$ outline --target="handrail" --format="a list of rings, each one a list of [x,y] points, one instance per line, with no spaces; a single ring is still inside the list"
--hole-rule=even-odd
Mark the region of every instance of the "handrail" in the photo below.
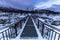
[[[38,27],[41,29],[39,29],[41,33],[41,35],[43,38],[47,38],[49,40],[60,40],[60,29],[56,28],[55,27],[51,25],[46,23],[38,18],[37,21],[38,19]]]
[[[48,28],[52,29],[54,31],[58,32],[60,35],[60,29],[53,27],[53,26],[42,21],[38,18],[39,21],[48,26],[50,26]]]
[[[6,28],[2,30],[0,30],[0,34],[1,33],[9,29],[9,27]]]
[[[2,35],[0,39],[1,40],[1,39],[5,40],[9,40],[9,37],[10,39],[13,34],[11,34],[11,31],[13,31],[12,28],[16,27],[15,30],[16,32],[15,33],[17,37],[17,27],[20,23],[20,21],[24,20],[22,21],[26,21],[23,19],[25,19],[29,16],[27,16],[23,18],[18,21],[17,21],[13,24],[8,25],[7,28],[2,29],[4,30],[0,30],[0,34]],[[19,23],[18,24],[18,25],[15,24]],[[21,23],[22,23],[22,22],[21,21]]]
[[[21,29],[20,36],[21,36],[22,33],[24,28],[25,28],[27,22],[28,21],[29,17],[27,18],[23,26],[22,26],[23,28]],[[21,37],[20,38],[21,38]]]

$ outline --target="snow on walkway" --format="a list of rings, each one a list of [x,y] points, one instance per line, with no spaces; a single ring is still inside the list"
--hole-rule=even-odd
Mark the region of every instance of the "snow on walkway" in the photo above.
[[[10,39],[13,40],[45,40],[47,39],[43,39],[35,23],[32,17],[32,20],[34,24],[34,26],[37,32],[38,36],[38,38],[28,39],[30,38],[26,39],[20,39],[20,36],[22,32],[25,27],[26,23],[28,19],[26,20],[25,24],[24,24],[22,29],[21,30],[20,34],[14,39]]]

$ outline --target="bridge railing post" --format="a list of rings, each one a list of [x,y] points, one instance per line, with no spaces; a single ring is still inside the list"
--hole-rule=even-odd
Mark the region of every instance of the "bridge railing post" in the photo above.
[[[0,40],[9,40],[11,36],[11,32],[10,29],[12,28],[5,28],[5,29],[0,31]]]
[[[39,19],[38,21],[38,29],[39,27]]]
[[[39,29],[43,38],[45,38],[49,40],[60,40],[60,33],[59,29],[56,28],[50,25],[45,23],[40,20],[39,20],[38,24],[39,22],[38,26],[39,24]]]
[[[5,30],[1,30],[0,33],[0,40],[8,40],[12,38],[16,38],[18,34],[18,28],[21,27],[22,27],[22,23],[25,23],[26,19],[24,19],[19,21],[18,21],[15,23],[8,26],[6,26],[8,27],[3,29]],[[20,26],[20,24],[21,24],[21,25]]]

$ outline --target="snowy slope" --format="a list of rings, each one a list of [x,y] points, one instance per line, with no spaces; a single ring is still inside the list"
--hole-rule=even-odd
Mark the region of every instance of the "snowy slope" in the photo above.
[[[46,8],[46,9],[54,11],[60,12],[60,5],[53,5],[52,7],[48,8]]]

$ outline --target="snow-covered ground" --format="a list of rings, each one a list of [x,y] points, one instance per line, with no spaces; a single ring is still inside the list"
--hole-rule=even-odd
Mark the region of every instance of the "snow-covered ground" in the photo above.
[[[41,15],[41,16],[39,15],[40,17],[43,17],[43,18],[37,18],[43,22],[47,21],[47,24],[49,24],[52,25],[53,27],[56,27],[56,28],[60,29],[60,25],[56,26],[56,25],[53,25],[51,24],[51,22],[53,22],[53,21],[59,21],[60,22],[60,14],[55,15],[51,14],[48,16],[46,14]],[[46,17],[46,19],[43,19],[44,17]],[[49,18],[48,20],[47,18]],[[49,21],[51,21],[50,23]],[[50,20],[51,19],[51,20]],[[58,23],[57,24],[58,24]]]
[[[0,32],[6,30],[6,28],[4,28],[5,27],[15,23],[16,22],[22,18],[23,18],[28,15],[24,15],[16,14],[18,15],[13,14],[11,15],[10,16],[10,23],[8,24],[2,25],[4,24],[0,24]],[[24,27],[21,29],[20,28],[20,33],[19,34],[16,38],[12,39],[9,40],[48,40],[46,38],[42,38],[41,34],[34,21],[32,17],[32,20],[34,24],[36,30],[38,34],[38,38],[30,39],[20,39],[21,32],[22,32],[25,26],[24,26],[26,23],[22,26]],[[53,16],[55,15],[51,15],[47,16],[46,14],[42,14],[44,15],[41,15],[41,17],[45,17],[52,18],[54,20],[60,20],[60,15],[57,15]],[[57,28],[60,29],[60,25],[58,26],[52,25],[52,26]],[[1,17],[1,19],[9,19],[9,17]],[[40,18],[37,19],[39,19],[44,22],[45,22],[45,20]],[[2,34],[0,34],[0,39],[2,36]],[[3,27],[4,29],[2,30],[1,28]],[[39,14],[38,16],[40,16]],[[49,22],[49,24],[50,24],[50,23]],[[57,36],[58,36],[58,35],[57,34]],[[56,40],[57,40],[57,39],[56,38]]]
[[[0,15],[0,19],[5,20],[11,22],[9,23],[0,24],[0,39],[1,40],[1,38],[2,36],[3,37],[1,31],[2,32],[5,33],[3,31],[7,30],[8,32],[7,27],[8,27],[13,24],[20,20],[21,19],[22,19],[28,15],[23,15],[12,13],[12,15],[10,15],[7,13],[1,13]],[[2,40],[4,39],[2,37]],[[9,16],[6,16],[7,15]],[[5,34],[4,33],[4,35],[5,35]],[[6,38],[5,37],[5,39],[6,39]]]
[[[57,31],[60,30],[60,25],[56,25],[60,23],[60,15],[49,15],[48,17],[46,14],[45,16],[42,16],[42,18],[38,18],[40,21],[42,21],[43,23],[47,24],[47,25],[44,25],[46,27],[51,29],[54,30],[53,35],[52,35],[53,37],[52,38],[54,40],[54,37],[55,37],[55,40],[58,40],[58,37],[60,33],[60,31]],[[52,23],[55,23],[55,25],[52,24]],[[55,23],[55,21],[59,21]],[[55,37],[55,33],[56,33],[56,37]],[[50,26],[47,26],[47,25],[50,25]],[[45,17],[45,19],[43,19]],[[50,26],[52,26],[52,28]],[[47,18],[49,18],[47,19]],[[59,29],[57,30],[57,29]],[[50,20],[51,19],[51,20]],[[45,31],[46,31],[46,30]],[[56,32],[57,32],[57,33]],[[58,33],[59,33],[59,34]],[[51,39],[50,40],[51,40]],[[59,39],[60,40],[60,39]]]
[[[40,33],[32,17],[32,20],[34,24],[34,26],[37,32],[38,36],[37,38],[31,38],[23,39],[25,38],[20,38],[20,36],[22,32],[25,27],[26,23],[28,19],[26,20],[25,24],[24,24],[22,29],[18,36],[14,39],[10,39],[13,40],[48,40],[44,38],[45,39],[42,38]]]
[[[19,20],[25,17],[26,16],[28,15],[24,15],[12,13],[12,15],[9,15],[9,13],[0,13],[0,19],[4,20],[2,21],[6,20],[5,23],[6,24],[0,24],[0,29],[7,26],[11,24],[13,24]],[[9,23],[6,22],[6,21],[7,21],[11,22]],[[7,15],[9,16],[6,16]]]

